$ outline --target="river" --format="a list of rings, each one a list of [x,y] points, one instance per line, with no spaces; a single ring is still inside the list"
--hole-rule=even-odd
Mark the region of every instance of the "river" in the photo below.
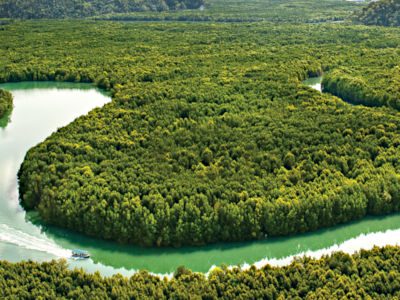
[[[271,238],[261,241],[241,243],[219,244],[202,247],[186,247],[178,249],[145,249],[133,246],[125,246],[90,238],[68,231],[43,225],[35,212],[26,213],[19,205],[16,174],[27,150],[43,140],[58,128],[65,125],[94,108],[102,106],[111,100],[108,95],[88,84],[57,83],[53,82],[33,83],[24,83],[2,84],[0,88],[11,91],[14,97],[14,109],[11,115],[0,120],[0,258],[14,262],[28,259],[43,261],[55,258],[67,258],[71,268],[80,267],[90,272],[98,271],[106,276],[118,273],[129,276],[139,269],[145,269],[157,274],[170,274],[179,266],[183,265],[195,271],[206,272],[215,265],[236,265],[255,264],[259,267],[267,262],[276,265],[289,263],[293,256],[306,254],[317,257],[335,250],[341,250],[351,253],[362,248],[370,248],[374,245],[400,244],[400,214],[376,218],[366,218],[360,221],[311,233],[281,238]],[[70,261],[71,250],[76,248],[84,249],[91,253],[91,259],[84,261]],[[319,84],[314,81],[311,85]]]
[[[311,87],[312,88],[320,92],[322,92],[322,81],[323,77],[321,76],[319,77],[312,77],[307,79],[303,81],[303,85],[304,84]]]

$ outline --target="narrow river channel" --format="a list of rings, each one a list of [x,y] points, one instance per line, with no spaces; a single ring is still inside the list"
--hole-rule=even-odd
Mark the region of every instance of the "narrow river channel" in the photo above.
[[[335,250],[342,250],[350,253],[363,248],[370,248],[374,245],[400,244],[400,213],[378,218],[367,218],[360,221],[312,233],[282,238],[270,238],[262,241],[242,243],[220,244],[203,247],[189,247],[177,249],[147,249],[131,246],[124,246],[87,237],[64,230],[54,228],[43,225],[35,213],[27,213],[19,206],[17,182],[17,172],[27,151],[36,144],[42,141],[61,126],[65,126],[76,118],[87,113],[96,107],[101,107],[111,100],[109,96],[87,84],[53,83],[24,83],[0,84],[0,88],[11,91],[14,97],[14,109],[11,115],[0,120],[0,259],[12,261],[31,260],[44,261],[56,258],[67,258],[71,267],[81,267],[89,272],[98,271],[104,275],[119,273],[129,275],[140,269],[146,269],[153,273],[162,274],[172,273],[179,266],[183,265],[195,271],[206,272],[214,265],[234,265],[255,264],[259,266],[266,263],[281,264],[290,262],[292,256],[305,254],[317,257]],[[84,249],[91,253],[91,259],[84,261],[70,261],[71,250],[76,248]],[[310,85],[319,84],[313,81]]]

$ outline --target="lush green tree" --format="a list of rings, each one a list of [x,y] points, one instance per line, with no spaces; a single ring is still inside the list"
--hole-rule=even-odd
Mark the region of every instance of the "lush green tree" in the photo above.
[[[51,0],[2,0],[0,3],[0,18],[11,18],[34,19],[46,18],[46,19],[69,18],[78,18],[113,13],[125,13],[137,11],[153,11],[176,10],[189,8],[190,9],[196,9],[205,4],[203,0],[176,0],[172,1],[156,0],[113,0],[109,1],[105,0],[65,0],[61,1]]]
[[[357,11],[354,17],[354,20],[359,23],[362,23],[368,25],[391,26],[400,26],[400,0],[380,0],[378,1],[372,1],[368,6],[363,8],[361,11]]]
[[[7,91],[0,89],[0,118],[1,118],[8,112],[12,109],[13,105],[13,99],[11,93],[10,93]]]
[[[376,106],[388,106],[400,111],[400,90],[393,88],[392,84],[386,85],[387,80],[392,80],[393,82],[397,82],[399,78],[399,66],[393,66],[392,68],[370,71],[366,65],[365,67],[357,70],[351,70],[342,68],[333,70],[324,76],[322,84],[323,86],[323,90],[340,97],[346,101],[355,104],[360,104],[373,107]]]
[[[215,268],[207,276],[179,267],[172,279],[161,279],[144,271],[139,272],[129,278],[118,275],[103,277],[98,273],[90,274],[77,269],[69,270],[65,261],[55,261],[43,263],[28,262],[10,263],[0,260],[0,297],[6,299],[303,299],[336,299],[340,298],[395,299],[400,296],[400,247],[384,247],[349,255],[339,252],[318,259],[296,258],[289,266],[273,267],[267,265],[260,269],[253,267],[247,270],[220,268]]]
[[[349,221],[371,214],[382,214],[399,210],[399,112],[387,105],[370,108],[360,105],[351,105],[335,97],[312,90],[300,82],[308,76],[328,72],[347,72],[360,78],[355,86],[377,93],[383,90],[395,95],[398,90],[398,51],[399,31],[387,28],[344,25],[239,24],[78,22],[68,21],[23,21],[2,26],[0,32],[0,81],[45,80],[92,82],[111,90],[113,101],[64,127],[28,152],[19,174],[22,205],[28,209],[36,209],[45,222],[106,239],[149,246],[195,245],[227,241],[259,239],[265,236],[294,234]]]

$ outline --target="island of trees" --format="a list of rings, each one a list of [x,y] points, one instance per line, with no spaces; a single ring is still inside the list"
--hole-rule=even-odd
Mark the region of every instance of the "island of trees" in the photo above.
[[[0,89],[0,118],[1,118],[8,112],[12,109],[13,105],[13,99],[11,93],[10,93],[7,91]]]
[[[80,18],[112,13],[126,13],[136,11],[158,11],[188,9],[197,9],[204,5],[204,0],[113,0],[109,1],[105,0],[65,0],[61,1],[47,0],[4,0],[0,2],[0,18],[18,18],[29,19],[44,18],[48,19],[59,18]]]
[[[355,15],[355,21],[368,25],[391,26],[400,26],[400,0],[381,0],[379,1],[374,1],[360,11],[357,11]]]
[[[45,222],[101,238],[148,246],[168,246],[199,245],[218,242],[261,239],[267,236],[285,235],[314,230],[360,218],[369,214],[383,214],[400,210],[399,150],[399,112],[387,106],[370,108],[350,105],[337,98],[314,91],[300,83],[305,77],[346,67],[362,78],[372,90],[384,88],[395,91],[398,87],[398,51],[393,45],[399,40],[399,32],[384,28],[348,26],[344,32],[338,24],[320,26],[321,31],[310,31],[311,25],[276,24],[273,31],[265,31],[265,24],[251,24],[251,32],[246,24],[166,24],[98,22],[88,21],[25,21],[2,26],[0,81],[51,80],[93,82],[113,93],[113,102],[78,119],[29,151],[19,173],[21,202],[25,209],[36,209]],[[380,70],[382,81],[374,82],[372,72]]]
[[[177,270],[172,279],[161,279],[144,271],[138,273],[129,278],[118,275],[106,278],[97,273],[91,274],[78,270],[68,270],[65,261],[54,261],[45,263],[23,262],[13,264],[0,260],[0,297],[4,299],[359,299],[397,299],[400,295],[400,247],[386,247],[381,249],[375,248],[369,251],[362,251],[351,256],[340,252],[325,256],[318,260],[305,257],[297,259],[288,266],[280,267],[265,266],[261,269],[251,268],[245,271],[239,269],[215,268],[207,277],[203,274],[193,273],[182,267]]]

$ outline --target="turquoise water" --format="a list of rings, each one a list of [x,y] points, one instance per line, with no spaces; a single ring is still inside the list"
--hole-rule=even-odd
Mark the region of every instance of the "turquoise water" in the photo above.
[[[300,254],[317,255],[340,249],[349,252],[374,245],[395,244],[400,243],[400,214],[376,218],[366,218],[361,221],[307,234],[281,238],[272,238],[262,241],[242,243],[219,244],[202,247],[193,247],[158,249],[147,249],[131,246],[124,246],[87,237],[68,231],[42,225],[36,213],[27,213],[19,206],[16,174],[27,150],[42,141],[58,128],[66,125],[78,117],[87,113],[95,107],[101,107],[111,100],[108,95],[88,84],[54,83],[55,82],[31,83],[21,83],[0,85],[1,88],[11,91],[14,97],[14,109],[9,117],[0,120],[0,156],[0,259],[15,261],[31,259],[41,261],[57,258],[68,258],[71,267],[81,267],[89,271],[98,271],[107,276],[118,272],[128,275],[139,269],[145,269],[158,274],[172,273],[178,266],[183,265],[195,271],[206,272],[214,265],[238,265],[269,262],[276,264],[287,262],[285,258]],[[76,248],[87,250],[92,254],[91,260],[81,261],[70,260],[71,250]]]

